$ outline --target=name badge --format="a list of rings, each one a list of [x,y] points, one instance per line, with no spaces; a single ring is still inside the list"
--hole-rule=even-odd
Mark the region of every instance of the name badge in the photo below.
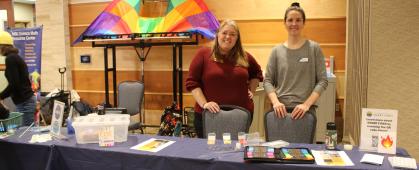
[[[298,61],[301,62],[308,62],[308,58],[302,58]]]

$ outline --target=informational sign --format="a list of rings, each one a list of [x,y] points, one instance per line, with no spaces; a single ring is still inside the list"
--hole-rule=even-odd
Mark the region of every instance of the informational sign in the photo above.
[[[50,131],[52,135],[57,136],[61,136],[61,128],[63,117],[65,106],[66,105],[62,102],[55,100],[54,99],[54,104],[52,117],[51,122],[51,127]]]
[[[360,140],[360,150],[375,152],[391,153],[394,154],[395,152],[397,137],[397,124],[398,110],[380,109],[363,108],[362,111],[361,129]]]
[[[12,36],[14,40],[14,46],[19,50],[19,54],[26,63],[28,67],[28,70],[32,86],[32,90],[36,93],[40,91],[41,69],[41,62],[42,40],[42,27],[36,27],[32,28],[22,28],[12,29],[8,30]]]

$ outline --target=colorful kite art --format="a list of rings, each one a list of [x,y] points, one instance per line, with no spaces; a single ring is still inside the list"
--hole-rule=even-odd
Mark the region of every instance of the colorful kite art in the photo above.
[[[73,44],[77,43],[82,41],[83,36],[117,35],[120,34],[147,33],[176,32],[187,32],[198,33],[210,39],[214,39],[216,30],[219,26],[219,22],[209,10],[203,0],[167,0],[167,8],[164,16],[160,17],[146,17],[140,16],[140,11],[142,7],[143,3],[141,0],[113,0],[104,10],[90,25]]]

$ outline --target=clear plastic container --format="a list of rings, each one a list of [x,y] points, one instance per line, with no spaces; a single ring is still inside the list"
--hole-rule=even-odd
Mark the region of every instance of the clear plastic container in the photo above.
[[[72,123],[73,128],[74,126],[76,136],[76,140],[78,144],[94,143],[99,143],[99,131],[104,127],[114,127],[114,134],[115,142],[123,142],[127,141],[128,133],[128,128],[130,121],[130,116],[127,114],[111,114],[107,115],[100,115],[84,116],[76,117]]]
[[[10,114],[8,118],[6,119],[0,119],[0,132],[5,132],[9,130],[15,129],[21,126],[23,122],[23,113],[17,112],[10,112]]]

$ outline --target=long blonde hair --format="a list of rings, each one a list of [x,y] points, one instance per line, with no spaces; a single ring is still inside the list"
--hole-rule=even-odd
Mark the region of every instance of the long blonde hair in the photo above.
[[[247,58],[247,56],[242,46],[239,29],[235,21],[233,20],[228,19],[223,21],[217,31],[214,44],[213,47],[213,57],[215,61],[223,63],[225,61],[223,60],[228,60],[232,62],[235,62],[237,66],[238,65],[244,67],[248,67],[249,65]],[[237,40],[235,44],[227,56],[222,56],[218,41],[218,34],[221,29],[225,27],[226,26],[232,26],[235,30],[237,32],[238,36]]]

